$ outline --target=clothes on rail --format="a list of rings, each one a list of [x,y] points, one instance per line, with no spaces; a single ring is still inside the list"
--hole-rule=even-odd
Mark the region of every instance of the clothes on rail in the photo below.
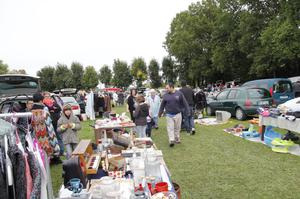
[[[14,146],[10,146],[8,150],[8,155],[12,163],[13,167],[14,178],[15,186],[16,192],[16,198],[19,199],[26,199],[26,181],[25,164],[25,160],[24,156],[22,152],[17,146],[18,145],[12,145]]]
[[[31,134],[28,130],[25,136],[26,148],[24,148],[20,141],[19,134],[15,131],[19,128],[2,128],[0,130],[0,199],[53,199],[53,193],[48,158],[47,154],[41,147],[39,140],[31,135]],[[0,122],[1,126],[3,122],[1,118]],[[5,124],[11,125],[7,121]],[[5,129],[5,132],[2,130]]]
[[[0,146],[0,198],[6,198],[8,197],[7,188],[6,175],[5,158],[5,153],[3,149],[4,148]]]
[[[41,174],[38,163],[37,162],[33,152],[29,152],[28,155],[28,160],[30,171],[32,178],[33,181],[32,186],[32,190],[30,194],[30,199],[39,199],[41,194]]]
[[[60,152],[60,150],[58,142],[51,120],[51,118],[47,116],[47,108],[45,107],[42,109],[38,109],[32,110],[32,114],[31,123],[34,133],[43,149],[46,152],[49,157],[58,156],[59,156]]]

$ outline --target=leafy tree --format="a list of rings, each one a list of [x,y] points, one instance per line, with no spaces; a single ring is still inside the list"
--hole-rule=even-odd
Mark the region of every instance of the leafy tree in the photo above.
[[[266,73],[272,74],[274,77],[281,76],[286,76],[298,74],[300,73],[299,65],[300,57],[299,58],[300,50],[300,39],[299,18],[299,14],[300,4],[292,1],[287,2],[283,1],[280,5],[280,10],[279,12],[281,17],[276,17],[272,19],[266,28],[262,31],[260,39],[261,45],[257,52],[251,69],[256,74],[262,76]]]
[[[300,1],[258,0],[241,0],[237,1],[229,0],[203,0],[202,2],[194,3],[189,6],[188,10],[178,13],[173,20],[165,41],[164,45],[170,57],[174,58],[175,68],[178,73],[179,79],[185,79],[191,84],[195,85],[204,82],[215,81],[219,79],[227,81],[240,78],[244,81],[249,79],[261,77],[284,76],[291,76],[300,75],[299,41],[300,27],[299,17]],[[169,73],[164,71],[164,76]]]
[[[9,66],[6,64],[2,62],[4,61],[0,60],[0,74],[4,74],[8,73]]]
[[[54,74],[53,81],[55,85],[55,88],[58,89],[68,88],[72,86],[72,73],[70,69],[65,65],[60,63],[59,62],[56,66],[55,72]]]
[[[177,78],[177,75],[175,66],[174,62],[171,57],[164,57],[162,62],[162,66],[163,76],[165,80],[166,83],[171,82],[175,82]]]
[[[85,69],[83,77],[83,86],[88,89],[90,89],[95,88],[98,84],[99,83],[98,80],[98,75],[94,67],[92,66],[87,66]]]
[[[157,88],[161,86],[161,76],[159,74],[160,67],[159,66],[159,62],[158,64],[157,60],[153,59],[150,62],[149,67],[148,65],[149,77],[151,81],[151,87],[153,88]]]
[[[40,70],[37,72],[37,76],[41,77],[40,78],[41,89],[44,91],[51,91],[55,90],[56,87],[54,81],[55,68],[50,66],[45,66],[47,67],[44,67]]]
[[[139,57],[140,58],[135,58],[132,63],[131,68],[131,74],[136,81],[137,81],[137,85],[138,87],[142,86],[142,82],[147,79],[147,67],[145,62],[143,58]]]
[[[132,78],[129,67],[128,67],[127,63],[118,59],[116,59],[115,61],[114,59],[113,70],[114,75],[113,78],[113,84],[117,87],[122,88],[126,88],[131,84],[133,79]]]
[[[82,83],[84,71],[83,66],[78,62],[73,62],[71,65],[72,79],[71,83],[71,87],[77,88],[78,89],[82,89],[83,87]]]
[[[112,72],[110,68],[108,67],[110,66],[105,65],[100,69],[99,74],[99,79],[103,84],[104,82],[105,86],[109,85],[111,82],[112,76]]]

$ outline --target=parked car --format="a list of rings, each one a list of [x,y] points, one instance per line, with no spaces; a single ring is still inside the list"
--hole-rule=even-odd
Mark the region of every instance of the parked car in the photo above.
[[[276,106],[294,98],[295,97],[293,88],[292,83],[289,79],[285,78],[276,78],[272,79],[263,79],[250,81],[243,84],[242,86],[248,87],[263,88],[267,89],[270,93],[272,97],[273,101],[273,105],[277,105]]]
[[[18,95],[16,96],[7,98],[3,100],[0,104],[0,113],[4,113],[19,112],[23,112],[27,111],[26,108],[27,108],[26,105],[28,101],[33,101],[33,98],[30,94],[29,96],[25,95]],[[59,96],[53,95],[51,95],[52,99],[60,106],[61,110],[62,108],[63,103]]]
[[[292,83],[295,95],[295,97],[300,97],[300,76],[295,76],[297,77],[290,77],[289,79]]]
[[[300,97],[296,97],[298,98],[295,98],[284,103],[279,105],[278,108],[282,111],[286,113],[287,112],[300,112]]]
[[[21,112],[25,112],[26,110],[26,105],[28,101],[32,101],[32,96],[28,96],[22,95],[23,96],[18,96],[7,98],[0,103],[0,113],[4,113]]]
[[[37,77],[27,75],[15,74],[3,74],[5,75],[0,75],[0,95],[1,101],[11,97],[14,98],[14,97],[22,95],[31,96],[35,93],[41,90],[40,87],[39,78]]]
[[[76,88],[63,88],[65,89],[61,89],[60,92],[62,95],[62,96],[66,96],[64,97],[68,96],[72,96],[72,97],[76,96],[77,90]]]
[[[27,75],[17,74],[2,74],[4,75],[0,75],[0,113],[19,112],[24,112],[26,108],[26,103],[30,100],[32,100],[32,97],[34,93],[41,91],[40,86],[39,78],[37,77]]]
[[[74,115],[79,116],[81,115],[81,112],[79,104],[77,102],[74,97],[61,97],[62,100],[65,106],[65,104],[70,104],[72,106],[72,110]]]
[[[263,106],[263,107],[267,106],[268,107],[272,105],[272,98],[268,90],[261,88],[235,87],[237,88],[224,89],[226,90],[220,92],[217,96],[212,99],[208,101],[207,110],[208,115],[214,115],[217,110],[230,112],[234,116],[239,120],[245,120],[247,116],[257,114],[256,109]]]

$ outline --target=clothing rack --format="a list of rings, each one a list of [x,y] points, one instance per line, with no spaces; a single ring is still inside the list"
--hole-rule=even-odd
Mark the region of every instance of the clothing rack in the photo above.
[[[14,131],[17,126],[18,125],[13,123],[13,119],[24,118],[28,118],[32,117],[33,114],[30,112],[24,112],[20,113],[8,113],[0,114],[0,127],[1,125],[0,132],[0,137],[4,136],[5,150],[6,157],[7,155],[8,144],[8,139],[10,135],[10,138],[15,139],[14,135]],[[50,173],[50,169],[47,155],[45,152],[45,162],[44,166],[45,171],[44,176],[47,180],[46,187],[46,194],[47,199],[54,199],[53,194],[52,181]],[[12,170],[12,166],[10,161],[8,157],[7,163],[7,172],[10,172],[8,176],[7,177],[9,186],[10,185],[12,185],[13,189],[13,198],[16,198],[15,191],[15,187],[13,178],[10,176],[13,176]],[[45,194],[40,196],[41,199],[45,198]],[[10,119],[12,119],[11,121],[10,123]],[[40,174],[41,176],[44,174]]]
[[[15,126],[16,124],[12,125],[14,124],[8,122],[8,121],[5,120],[8,118],[24,118],[28,117],[27,118],[32,116],[32,113],[30,112],[24,112],[20,113],[6,113],[0,114],[0,124],[2,128],[1,130],[0,128],[0,135],[6,134],[8,132],[12,131],[12,130]]]
[[[22,117],[31,117],[32,115],[32,113],[30,112],[23,112],[21,113],[6,113],[0,114],[0,118],[15,117],[19,118]]]

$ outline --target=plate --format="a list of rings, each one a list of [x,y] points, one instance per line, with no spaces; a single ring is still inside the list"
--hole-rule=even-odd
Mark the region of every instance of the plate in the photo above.
[[[171,192],[159,192],[161,193],[157,193],[152,196],[151,199],[176,199],[177,197],[175,193]]]

